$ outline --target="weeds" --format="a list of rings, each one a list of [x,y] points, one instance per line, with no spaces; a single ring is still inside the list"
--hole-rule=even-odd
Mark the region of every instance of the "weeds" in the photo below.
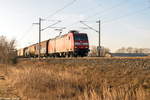
[[[79,60],[67,62],[67,60],[60,61],[60,59],[58,59],[59,64],[58,62],[57,64],[57,59],[53,60],[52,59],[48,61],[50,62],[43,61],[39,62],[33,61],[22,61],[21,63],[17,64],[17,67],[9,68],[10,75],[9,76],[9,80],[13,88],[16,89],[16,94],[20,96],[23,100],[79,100],[148,100],[149,96],[150,96],[149,92],[149,88],[150,84],[148,80],[150,76],[150,70],[146,71],[136,65],[136,69],[133,65],[134,65],[135,62],[139,62],[139,66],[142,66],[140,65],[140,61],[135,60],[135,61],[128,61],[129,63],[124,64],[127,60],[124,59],[119,61],[119,63],[113,63],[117,61],[116,60],[112,60],[113,64],[110,64],[110,61],[108,59],[96,61],[94,59],[95,66],[89,62],[84,63],[84,60],[81,61]],[[150,64],[149,60],[144,60],[147,65],[149,65]],[[133,66],[134,67],[127,67],[129,66]],[[130,62],[134,63],[132,65]]]

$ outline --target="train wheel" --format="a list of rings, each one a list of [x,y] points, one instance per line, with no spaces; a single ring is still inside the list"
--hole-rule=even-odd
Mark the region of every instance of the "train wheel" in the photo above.
[[[66,58],[69,58],[70,57],[69,53],[66,53]]]
[[[74,55],[73,53],[70,53],[70,56],[71,58],[75,56]]]

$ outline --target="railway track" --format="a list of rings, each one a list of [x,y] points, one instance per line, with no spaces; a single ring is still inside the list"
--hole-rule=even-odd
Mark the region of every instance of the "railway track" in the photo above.
[[[109,60],[113,59],[111,60],[117,59],[115,60],[126,59],[150,59],[150,57],[75,57],[65,58],[61,57],[63,58],[58,57],[56,58],[52,58],[48,57],[50,58],[39,58],[41,59],[37,58],[19,58],[19,60],[72,60],[70,59],[75,60],[82,60],[86,59],[84,60],[89,59],[94,60],[97,59],[95,60],[100,60],[111,59]]]

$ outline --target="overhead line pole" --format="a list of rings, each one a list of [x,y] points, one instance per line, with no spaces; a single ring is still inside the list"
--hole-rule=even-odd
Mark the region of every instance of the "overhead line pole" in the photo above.
[[[98,53],[99,58],[101,56],[100,52],[101,46],[101,21],[100,20],[98,21],[99,25],[99,42]]]
[[[43,19],[39,18],[39,45],[38,43],[39,47],[39,49],[38,47],[39,51],[38,53],[38,57],[40,60],[41,52],[41,20]]]
[[[97,47],[98,51],[98,56],[100,57],[101,56],[100,52],[101,46],[101,20],[100,20],[95,23],[99,23],[99,30],[97,30],[86,24],[82,21],[79,22],[86,26],[90,29],[93,30],[99,34],[98,41],[99,39],[98,44],[98,49]]]
[[[35,24],[39,25],[39,36],[38,49],[38,57],[40,60],[41,54],[41,32],[47,29],[48,28],[49,28],[59,23],[60,22],[62,21],[59,21],[47,27],[42,29],[41,27],[41,25],[42,27],[41,22],[45,19],[39,18],[39,22],[37,23],[32,23]]]
[[[40,51],[41,47],[41,44],[40,46],[41,40],[41,23],[42,19],[40,18],[39,17],[39,22],[37,23],[32,23],[38,25],[39,25],[39,36],[38,49],[38,57],[40,60],[40,53],[41,49]]]
[[[41,52],[41,23],[42,19],[40,18],[39,17],[39,22],[37,23],[32,23],[38,25],[39,25],[39,36],[38,49],[38,58],[40,59],[41,54],[40,50]]]

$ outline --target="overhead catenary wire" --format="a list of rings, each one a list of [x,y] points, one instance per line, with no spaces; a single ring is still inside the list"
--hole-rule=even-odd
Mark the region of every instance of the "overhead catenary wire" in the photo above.
[[[141,9],[134,12],[131,12],[127,14],[120,16],[111,20],[104,21],[103,20],[101,24],[109,23],[115,21],[116,21],[123,18],[135,15],[136,14],[140,13],[144,11],[150,10],[150,7],[146,7],[146,8]],[[90,29],[91,29],[91,27],[86,26]],[[79,21],[81,22],[83,21]],[[85,25],[86,24],[84,24],[84,25]],[[82,30],[83,30],[83,29],[82,28]],[[94,30],[94,31],[95,31],[96,30]],[[83,24],[83,23],[82,23],[82,24]],[[92,29],[92,30],[93,30],[93,29]]]
[[[101,25],[102,24],[108,23],[119,20],[120,19],[134,15],[144,11],[146,11],[150,9],[150,7],[145,7],[145,8],[132,12],[129,13],[118,17],[116,18],[114,18],[111,20],[102,21]],[[88,28],[90,29],[89,26]],[[81,22],[81,21],[80,20],[80,22]],[[82,22],[82,24],[83,24],[83,23]],[[83,30],[83,29],[82,28],[82,30]]]
[[[98,33],[100,31],[98,31],[92,27],[88,25],[81,21],[79,22],[84,25],[85,27],[86,25],[89,29],[93,30]]]
[[[73,1],[67,4],[63,7],[60,9],[59,9],[52,14],[46,17],[46,18],[50,18],[54,16],[55,15],[68,7],[73,4],[75,4],[73,3],[77,1],[75,0],[73,0]],[[123,4],[125,4],[126,1],[129,1],[127,0],[123,0],[123,1],[111,7],[104,10],[100,12],[95,13],[94,16],[96,14],[103,13],[108,10],[112,10],[113,9],[117,6],[117,7]],[[76,21],[78,22],[75,22],[65,28],[75,25],[73,24],[75,24],[80,22],[81,21]],[[89,19],[89,17],[88,17],[85,19],[83,20]],[[99,6],[99,5],[98,4],[98,6]],[[92,16],[93,16],[93,15],[92,14]],[[91,17],[91,16],[90,15],[90,17]]]
[[[44,18],[44,20],[48,21],[52,21],[51,20],[49,20],[51,18],[58,13],[62,11],[75,3],[77,0],[72,0],[72,1],[65,5],[61,8],[57,10],[53,13]],[[60,20],[55,23],[44,28],[41,30],[43,31],[61,22]],[[52,22],[53,21],[54,21],[53,19]]]
[[[40,30],[43,31],[47,29],[50,28],[55,25],[61,22],[62,21],[58,21],[53,24],[46,27]]]
[[[108,11],[110,11],[123,5],[127,3],[127,1],[130,1],[128,0],[124,0],[110,7],[103,10],[90,15],[91,16],[88,16],[82,20],[86,20],[92,18],[93,18],[93,16],[104,13]],[[71,25],[65,26],[68,27],[73,26],[75,24],[80,23],[80,19],[79,21],[77,21],[73,23],[69,24]]]
[[[46,17],[44,18],[46,19],[51,18],[58,13],[62,11],[75,3],[77,0],[73,0],[61,8],[57,10],[53,13],[49,15]]]
[[[120,19],[134,15],[144,11],[150,10],[150,7],[146,7],[146,8],[141,9],[134,12],[131,12],[127,14],[120,16],[116,18],[114,18],[111,20],[103,21],[102,24],[109,23]]]
[[[21,35],[23,36],[16,40],[18,40],[19,41],[24,39],[27,35],[28,34],[30,33],[33,27],[33,25],[29,25],[31,26]]]
[[[20,46],[18,45],[22,46],[20,44],[31,31],[33,29],[33,25],[31,25],[22,35],[21,37],[16,40],[20,43],[16,45]]]
[[[103,10],[99,12],[99,11],[91,15],[84,19],[85,20],[90,19],[94,17],[96,16],[94,15],[98,15],[104,13],[108,13],[105,11],[110,11],[119,7],[126,4],[126,2],[127,4],[129,0],[124,0],[110,7]],[[130,0],[130,1],[131,1],[132,0]]]

